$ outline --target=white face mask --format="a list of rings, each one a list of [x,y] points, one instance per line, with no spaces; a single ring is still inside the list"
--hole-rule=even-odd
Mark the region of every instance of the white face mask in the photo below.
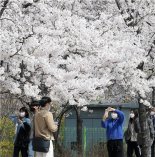
[[[153,111],[151,111],[150,114],[151,116],[155,115],[155,112]]]
[[[20,117],[25,117],[25,112],[20,112]]]
[[[112,120],[113,119],[117,119],[118,118],[118,114],[116,113],[111,113]]]
[[[130,113],[130,118],[134,118],[135,116],[135,114],[134,113]]]

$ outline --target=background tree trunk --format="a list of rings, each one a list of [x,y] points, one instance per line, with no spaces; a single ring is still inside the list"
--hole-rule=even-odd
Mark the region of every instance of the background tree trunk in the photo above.
[[[64,114],[73,109],[74,109],[76,114],[76,118],[77,124],[76,123],[77,127],[76,125],[77,129],[76,140],[77,153],[78,157],[82,157],[83,156],[82,151],[83,153],[82,148],[82,120],[80,114],[81,109],[75,106],[70,106],[69,104],[69,107],[67,102],[66,106],[62,111],[58,117],[56,118],[59,124],[58,126],[58,130],[55,136],[55,144],[57,148],[58,146],[58,137],[60,129],[61,121]],[[59,151],[61,151],[60,148],[59,146]]]
[[[80,108],[77,108],[77,145],[78,157],[82,157],[82,151],[83,153],[82,148],[82,120],[80,114]]]
[[[152,96],[152,106],[155,107],[155,87],[153,87]],[[153,152],[153,154],[151,155],[155,155],[155,144],[152,145],[153,148],[150,149],[154,149]],[[154,143],[155,141],[155,136],[154,138]],[[154,129],[155,129],[155,128],[154,127]],[[153,156],[153,157],[154,157],[155,156]]]
[[[155,108],[155,87],[153,87],[152,96],[152,106],[154,106]]]
[[[151,157],[151,146],[150,133],[148,125],[147,117],[146,112],[146,106],[144,106],[139,100],[139,120],[141,129],[142,137],[142,151],[141,149],[142,153],[142,157]]]

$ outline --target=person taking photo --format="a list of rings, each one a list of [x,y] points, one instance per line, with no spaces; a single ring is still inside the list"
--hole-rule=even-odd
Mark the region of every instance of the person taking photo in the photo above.
[[[8,117],[14,122],[15,126],[15,133],[14,148],[13,157],[19,157],[19,153],[21,152],[22,157],[28,157],[28,146],[30,139],[29,140],[30,132],[30,122],[28,110],[26,107],[21,107],[19,111],[19,115],[13,115]]]
[[[111,108],[113,107],[108,107],[105,111],[101,124],[102,124],[102,127],[106,129],[107,142],[107,146],[108,152],[109,157],[124,157],[123,150],[123,130],[124,114],[123,112],[117,109]]]

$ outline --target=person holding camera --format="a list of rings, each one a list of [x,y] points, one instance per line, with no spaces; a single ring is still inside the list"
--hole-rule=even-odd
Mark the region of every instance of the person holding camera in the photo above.
[[[123,127],[124,117],[124,113],[121,111],[117,109],[111,108],[113,107],[108,107],[105,111],[103,118],[101,123],[103,128],[106,128],[107,143],[107,145],[108,153],[109,157],[124,157],[123,150]],[[110,112],[110,116],[109,114]]]
[[[10,119],[14,122],[15,126],[15,133],[14,148],[13,157],[19,157],[19,152],[21,152],[22,157],[28,157],[28,148],[30,132],[30,122],[28,110],[26,107],[21,107],[19,111],[19,115],[16,116],[16,115],[9,116]]]

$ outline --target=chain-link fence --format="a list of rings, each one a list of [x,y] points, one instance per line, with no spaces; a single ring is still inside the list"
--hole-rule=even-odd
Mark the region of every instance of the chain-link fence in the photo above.
[[[106,134],[105,129],[101,128],[83,128],[82,137],[82,148],[83,152],[82,153],[82,157],[108,157],[106,138]],[[76,132],[76,128],[74,127],[67,127],[69,128],[63,127],[65,128],[61,128],[60,132],[59,141],[58,139],[59,144],[59,148],[56,148],[56,157],[74,157],[78,157],[77,153]],[[126,144],[124,140],[124,153],[126,157]],[[60,152],[61,152],[64,154],[61,156]]]

